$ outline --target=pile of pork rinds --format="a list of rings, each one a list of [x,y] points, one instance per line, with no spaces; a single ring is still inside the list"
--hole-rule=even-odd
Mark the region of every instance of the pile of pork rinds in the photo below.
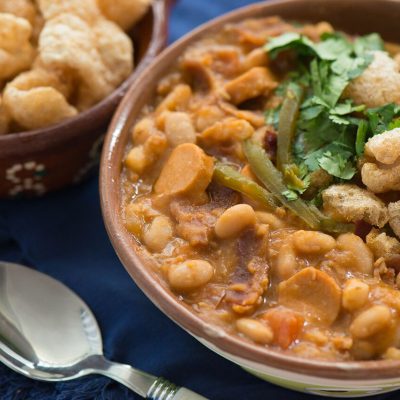
[[[145,14],[152,0],[0,0],[0,134],[43,128],[74,116],[91,107],[107,96],[129,76],[133,69],[133,44],[126,32]]]

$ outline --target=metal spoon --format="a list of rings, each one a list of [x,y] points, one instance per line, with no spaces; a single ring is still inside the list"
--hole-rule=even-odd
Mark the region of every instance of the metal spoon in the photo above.
[[[109,361],[103,357],[101,333],[94,316],[86,304],[74,293],[61,283],[46,275],[29,268],[18,265],[0,262],[0,361],[15,371],[33,379],[48,381],[65,381],[91,374],[101,374],[120,382],[144,398],[155,400],[206,400],[205,398],[187,389],[178,387],[162,378],[158,378],[128,366]]]

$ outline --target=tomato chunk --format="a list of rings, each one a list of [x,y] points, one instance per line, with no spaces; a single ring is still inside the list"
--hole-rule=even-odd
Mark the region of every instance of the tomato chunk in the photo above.
[[[283,349],[287,349],[298,337],[301,331],[303,326],[304,320],[300,315],[290,310],[278,307],[269,310],[264,314],[263,314],[261,318],[268,322],[273,331],[274,335],[274,343],[278,345]]]

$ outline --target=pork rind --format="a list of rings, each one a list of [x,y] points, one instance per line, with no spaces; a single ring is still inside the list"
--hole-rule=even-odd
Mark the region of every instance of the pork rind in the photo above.
[[[33,70],[20,75],[6,86],[4,93],[4,104],[13,120],[21,127],[27,129],[37,129],[57,123],[65,119],[77,115],[77,110],[68,103],[64,94],[68,94],[68,89],[66,85],[58,80],[56,76],[47,71],[41,70]]]
[[[41,30],[44,24],[44,20],[36,5],[32,0],[0,0],[0,13],[7,13],[12,14],[18,17],[26,19],[31,24],[32,28],[31,42],[36,44]]]
[[[400,157],[400,128],[395,128],[395,129],[376,135],[369,139],[365,147],[365,154],[366,156],[375,158],[378,162],[388,165],[394,164]]]
[[[364,184],[368,187],[368,189],[375,193],[384,193],[392,190],[396,191],[400,190],[400,164],[392,168],[381,168],[377,165],[373,163],[365,163],[362,168],[362,180]]]
[[[385,258],[389,258],[395,255],[400,254],[400,242],[396,238],[389,236],[385,233],[381,232],[377,229],[372,229],[370,233],[367,235],[366,240],[367,245],[371,250],[374,254],[375,258],[379,258],[383,257]]]
[[[7,13],[12,14],[18,17],[23,18],[29,21],[32,26],[34,25],[37,13],[35,6],[31,0],[0,0],[0,13]]]
[[[75,95],[76,86],[75,77],[70,74],[66,74],[64,70],[57,68],[51,68],[43,64],[42,60],[38,57],[33,64],[32,69],[29,73],[21,74],[21,78],[18,79],[19,85],[23,85],[30,88],[37,86],[49,86],[53,87],[64,95],[68,100]]]
[[[277,83],[274,77],[268,69],[263,67],[254,67],[238,77],[226,83],[224,87],[229,99],[233,104],[237,105],[247,100],[269,93],[277,87]]]
[[[4,13],[0,13],[0,81],[12,78],[20,72],[29,68],[33,62],[35,51],[29,41],[32,32],[32,28],[30,24],[26,19],[17,17],[11,14]]]
[[[46,23],[39,40],[39,47],[41,62],[47,67],[57,68],[75,77],[78,83],[77,94],[77,109],[85,110],[104,98],[114,90],[129,74],[133,67],[132,53],[133,53],[132,45],[129,39],[117,26],[110,22],[100,20],[92,27],[84,20],[72,14],[61,14]]]
[[[393,190],[400,190],[400,129],[394,129],[371,138],[367,143],[365,149],[365,155],[371,159],[375,159],[377,162],[367,162],[362,166],[361,173],[363,182],[373,193],[382,193]]]
[[[101,11],[105,17],[119,25],[123,30],[127,31],[145,14],[153,0],[97,0],[98,5]]]
[[[377,51],[374,54],[374,60],[364,72],[347,86],[344,95],[354,100],[355,104],[364,104],[368,107],[378,107],[390,103],[395,103],[400,104],[400,78],[399,67],[395,60],[390,57],[387,52]]]
[[[93,27],[93,32],[96,37],[97,47],[103,62],[107,70],[107,81],[116,87],[129,76],[133,69],[133,47],[130,39],[115,23],[102,19],[97,22]]]
[[[66,13],[71,14],[77,16],[90,23],[93,23],[102,16],[95,0],[37,0],[38,5],[41,12],[45,20],[49,20]],[[129,2],[136,3],[136,1],[131,1]]]
[[[389,223],[393,231],[396,235],[396,236],[400,238],[400,201],[396,201],[398,202],[391,203],[388,205],[389,217]]]
[[[353,222],[363,220],[374,226],[382,227],[388,222],[389,218],[388,211],[384,203],[372,193],[355,185],[344,184],[342,185],[333,185],[322,192],[323,204],[324,210],[335,219],[340,221]]]
[[[60,92],[63,96],[67,98],[71,95],[73,87],[73,82],[66,80],[55,71],[47,69],[41,68],[40,63],[35,63],[35,69],[21,74],[12,81],[7,85],[6,89],[12,86],[20,90],[29,90],[36,87],[43,87],[47,86],[51,87]]]
[[[0,98],[0,135],[7,134],[9,131],[10,117],[6,109],[5,108],[1,96]]]

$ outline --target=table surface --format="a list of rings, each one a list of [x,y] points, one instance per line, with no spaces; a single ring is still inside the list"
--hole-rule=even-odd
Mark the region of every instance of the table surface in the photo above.
[[[75,291],[87,302],[96,316],[102,331],[106,356],[113,360],[129,364],[155,375],[163,376],[174,382],[191,388],[213,400],[292,400],[317,399],[317,397],[293,392],[259,380],[207,349],[178,327],[158,310],[134,284],[115,255],[104,228],[100,211],[98,191],[98,176],[78,186],[32,200],[0,201],[0,259],[28,265],[59,279]],[[138,399],[140,398],[117,383],[102,377],[93,376],[66,383],[51,384],[29,380],[12,372],[0,364],[0,400],[115,400]],[[180,0],[173,11],[170,26],[170,42],[175,40],[201,23],[232,9],[252,3],[250,0]],[[399,394],[394,393],[375,398],[382,400],[397,399]]]

